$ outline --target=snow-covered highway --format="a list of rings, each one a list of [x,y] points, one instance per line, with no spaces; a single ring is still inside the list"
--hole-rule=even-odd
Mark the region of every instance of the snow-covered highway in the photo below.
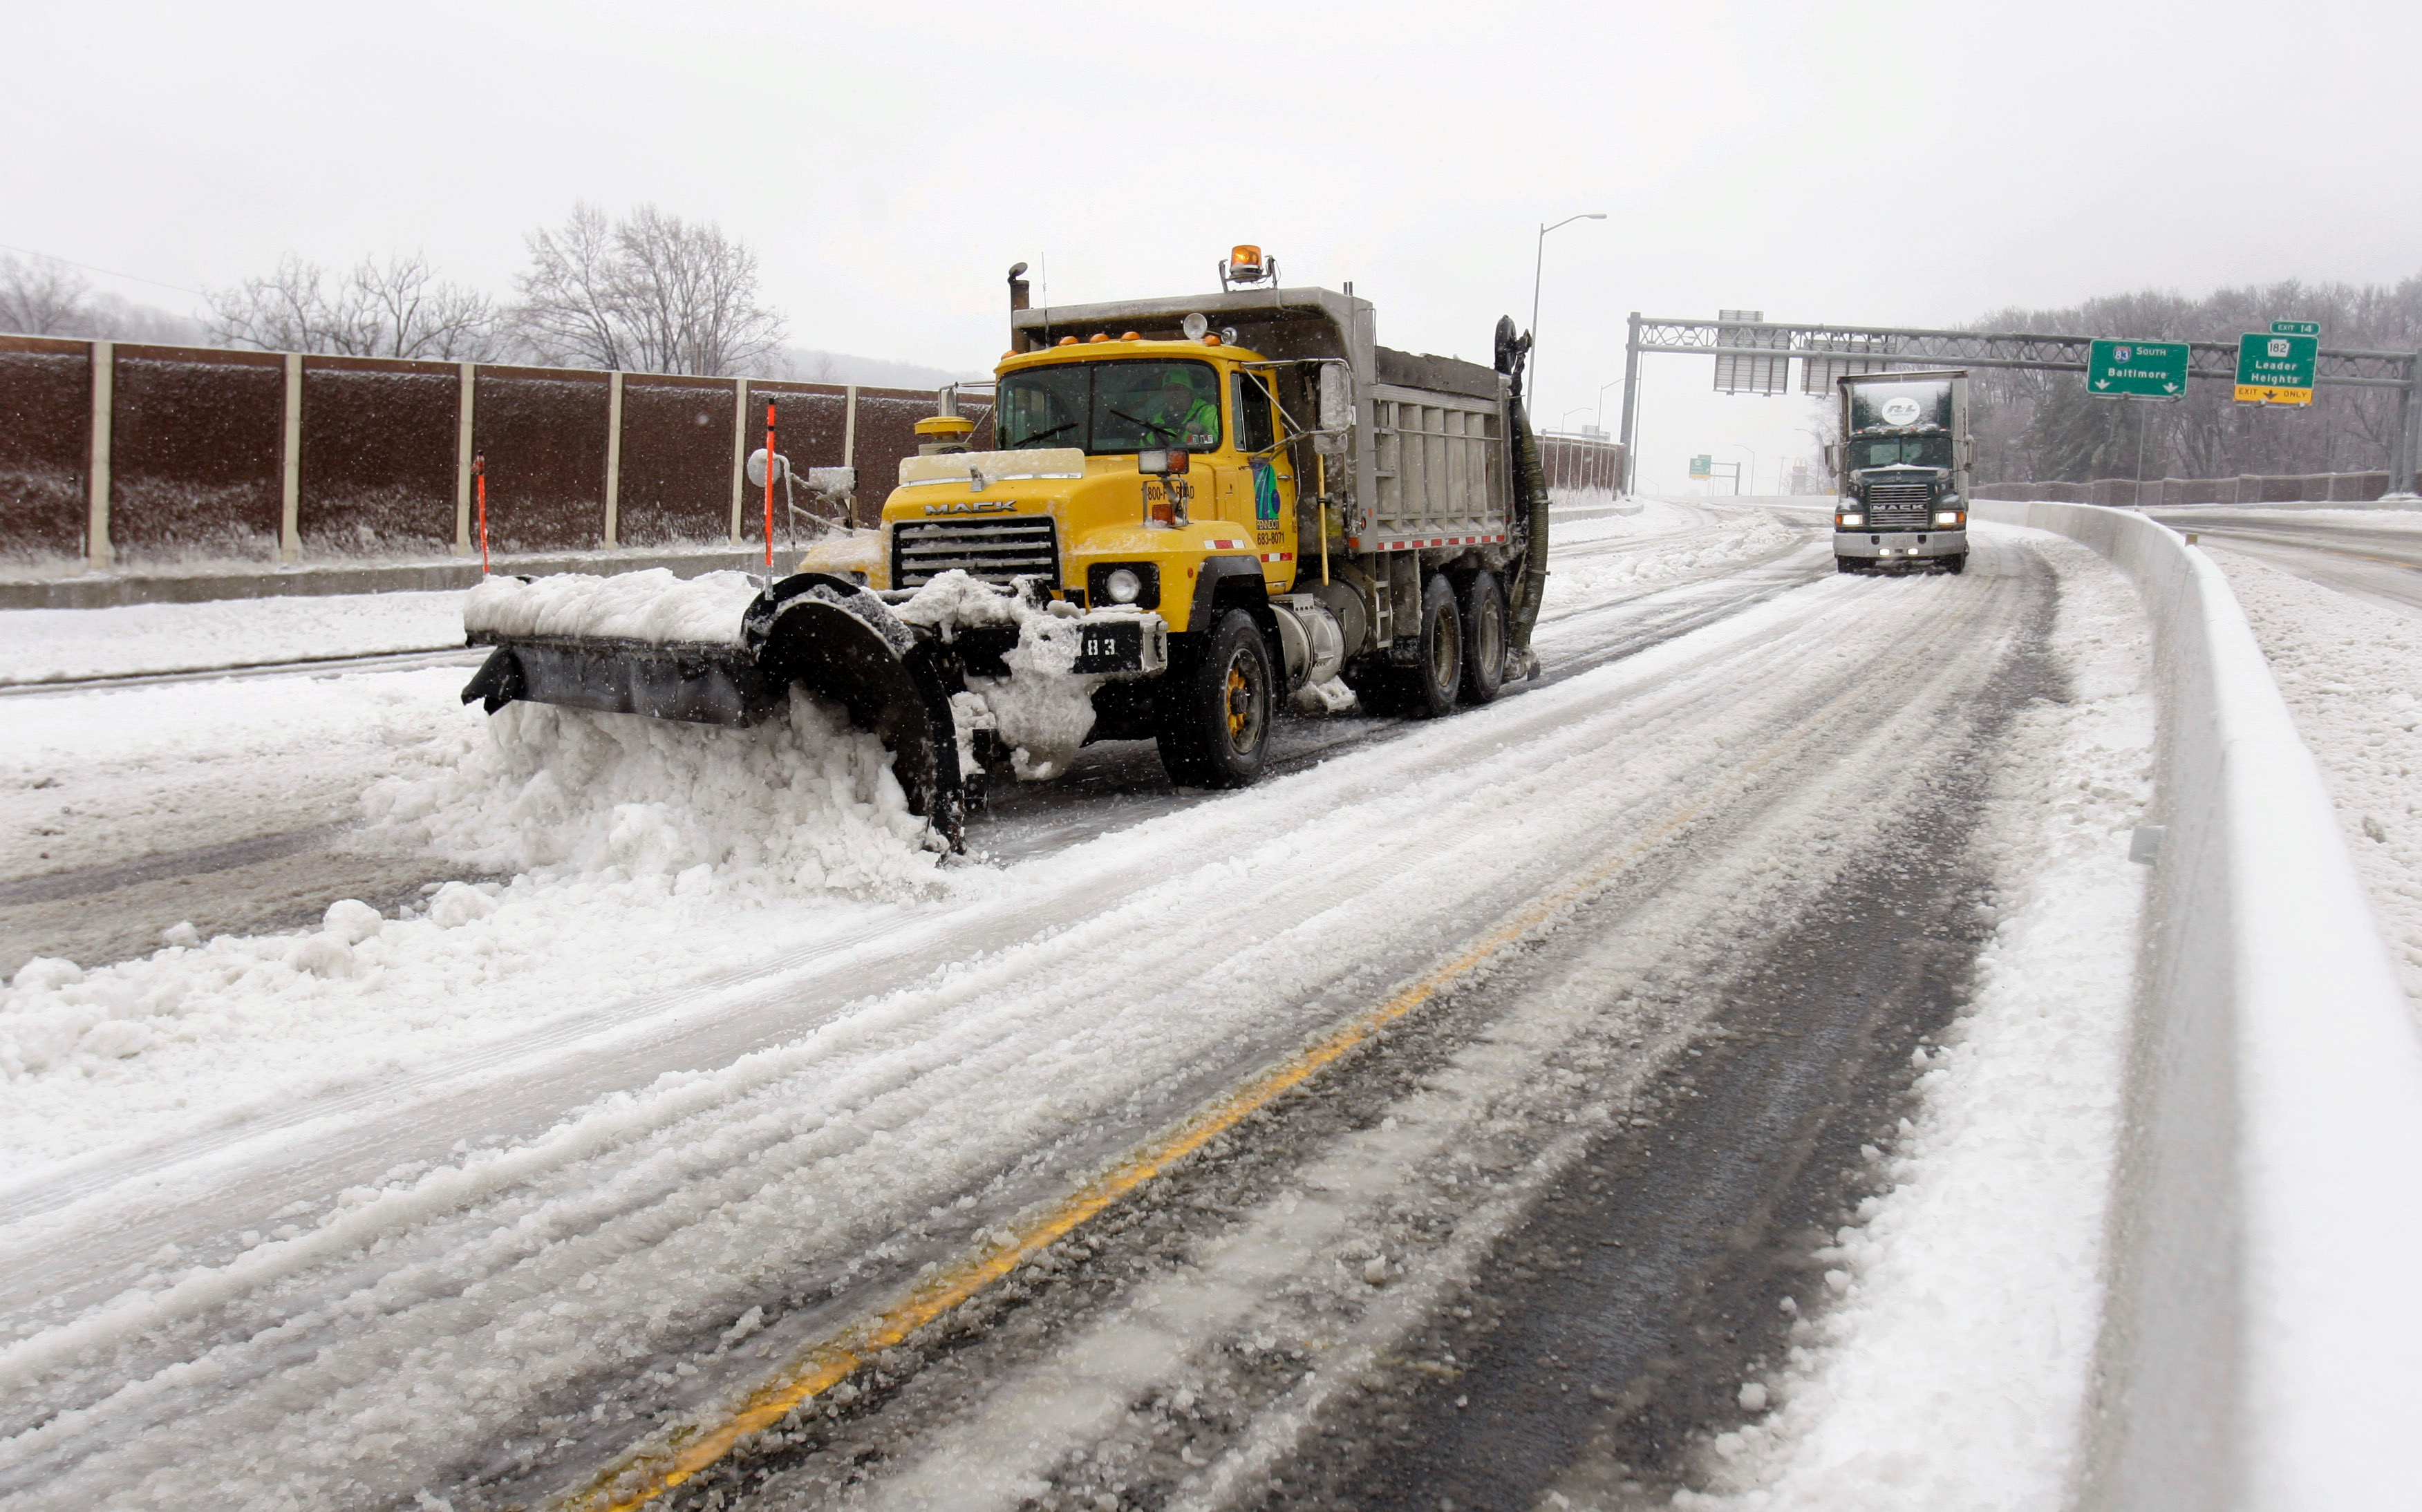
[[[8,872],[91,911],[174,875],[72,891],[72,872],[141,861],[135,794],[189,850],[335,823],[368,791],[373,822],[296,846],[267,902],[240,865],[209,871],[229,918],[269,921],[318,885],[324,926],[21,968],[1,1009],[10,1165],[0,1178],[0,1499],[9,1505],[529,1505],[592,1487],[594,1506],[645,1490],[753,1398],[777,1409],[679,1492],[700,1504],[1069,1505],[1435,1504],[1443,1469],[1405,1449],[1544,1389],[1574,1401],[1521,1464],[1463,1461],[1460,1505],[1827,1483],[1880,1422],[1937,1403],[1910,1504],[1953,1504],[1959,1485],[2056,1483],[2074,1449],[2139,882],[2124,845],[2145,800],[2151,723],[2131,594],[2082,547],[2026,531],[1986,529],[1964,578],[1836,579],[1820,536],[1752,509],[1656,506],[1568,525],[1538,643],[1546,675],[1502,703],[1427,725],[1349,719],[1290,725],[1276,778],[1235,795],[1171,794],[1145,746],[1095,746],[1065,786],[1005,793],[952,865],[918,848],[871,740],[822,719],[762,739],[514,708],[491,725],[451,705],[459,668],[166,684],[11,701]],[[1571,1267],[1622,1291],[1630,1333],[1549,1386],[1523,1331]],[[1964,1349],[1906,1348],[1961,1255],[2026,1316],[1980,1306]],[[2039,1427],[2012,1442],[2000,1408],[1942,1409],[1982,1372]],[[1085,1193],[1157,1148],[1175,1167],[1093,1212]],[[1555,1211],[1608,1246],[1516,1262]],[[12,969],[59,926],[0,896]],[[1726,1325],[1683,1301],[1709,1287],[1761,1309]],[[1998,1203],[1942,1201],[1984,1181]]]

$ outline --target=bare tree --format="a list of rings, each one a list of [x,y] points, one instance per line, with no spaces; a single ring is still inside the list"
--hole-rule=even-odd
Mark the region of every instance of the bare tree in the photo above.
[[[558,231],[535,230],[527,238],[532,268],[516,282],[522,302],[513,313],[517,330],[545,362],[619,370],[631,369],[621,307],[614,229],[598,208],[581,201]]]
[[[68,265],[49,257],[20,258],[0,253],[0,331],[27,335],[61,335],[82,331],[87,323],[86,282]]]
[[[252,278],[232,288],[210,293],[209,336],[218,344],[269,351],[349,353],[348,337],[336,328],[335,314],[322,289],[325,275],[320,266],[289,253],[272,275]]]
[[[367,257],[329,290],[323,269],[290,254],[275,273],[212,295],[211,336],[222,343],[262,350],[434,360],[481,360],[494,355],[498,344],[500,320],[493,300],[475,290],[440,280],[421,253],[390,256],[384,265]]]
[[[383,268],[367,257],[353,271],[342,297],[355,331],[369,334],[375,355],[438,360],[482,360],[495,354],[500,320],[495,302],[484,293],[438,279],[422,253],[390,257]]]
[[[785,335],[780,318],[759,303],[757,264],[753,252],[711,223],[689,223],[647,204],[610,225],[601,210],[582,202],[558,230],[539,229],[528,237],[532,267],[517,281],[522,302],[514,315],[519,334],[547,360],[618,369],[720,376],[763,373]]]

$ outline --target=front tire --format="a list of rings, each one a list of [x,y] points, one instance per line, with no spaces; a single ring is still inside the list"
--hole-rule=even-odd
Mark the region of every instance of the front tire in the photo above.
[[[1222,788],[1243,787],[1257,779],[1266,761],[1273,709],[1274,678],[1268,648],[1250,615],[1234,608],[1221,615],[1206,636],[1201,656],[1172,672],[1157,742],[1160,757],[1172,781],[1181,786]]]
[[[1860,569],[1860,559],[1836,556],[1837,573],[1856,573]]]
[[[1503,594],[1494,575],[1484,569],[1471,576],[1459,596],[1463,635],[1460,697],[1464,703],[1476,706],[1488,704],[1498,696],[1502,684],[1508,647],[1508,615]]]
[[[1963,573],[1968,558],[1966,552],[1943,559],[1944,568],[1947,572],[1954,575]]]

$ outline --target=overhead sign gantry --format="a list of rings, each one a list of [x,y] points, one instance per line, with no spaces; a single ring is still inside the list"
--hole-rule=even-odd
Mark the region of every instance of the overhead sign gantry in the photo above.
[[[1803,393],[1823,394],[1843,374],[1926,367],[2006,368],[2089,373],[2096,337],[2083,335],[1885,327],[1740,320],[1646,317],[1635,312],[1629,316],[1621,421],[1628,490],[1636,476],[1640,358],[1657,352],[1755,360],[1757,382],[1741,382],[1743,391],[1771,392],[1767,365],[1801,364]],[[2422,397],[2417,397],[2417,382],[2422,380],[2422,353],[2324,349],[2310,322],[2279,321],[2297,330],[2261,335],[2263,360],[2294,362],[2299,343],[2309,343],[2310,369],[2288,368],[2273,376],[2284,379],[2306,371],[2306,403],[2314,386],[2385,387],[2401,393],[2400,419],[2388,460],[2392,492],[2413,491],[2417,446],[2422,446]],[[2241,343],[2190,341],[2152,344],[2186,349],[2188,378],[2239,383]],[[2290,342],[2289,351],[2278,360],[2269,356],[2273,338]],[[2292,393],[2292,386],[2281,382],[2275,391]]]

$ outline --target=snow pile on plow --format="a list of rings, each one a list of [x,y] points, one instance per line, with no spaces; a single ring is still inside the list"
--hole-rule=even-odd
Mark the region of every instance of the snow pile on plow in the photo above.
[[[745,572],[719,570],[684,581],[664,568],[608,576],[565,573],[527,581],[514,577],[488,577],[471,590],[464,604],[464,628],[469,635],[538,636],[587,636],[663,645],[681,642],[738,645],[744,615],[760,585]]]
[[[1096,720],[1091,695],[1107,678],[1075,672],[1081,636],[1075,606],[1054,601],[1038,606],[999,591],[956,569],[942,572],[896,609],[902,622],[934,630],[948,646],[964,631],[990,627],[1015,628],[1017,640],[999,655],[1011,676],[994,678],[971,672],[965,682],[981,706],[978,721],[988,720],[1002,747],[1009,751],[1015,775],[1024,780],[1048,780],[1065,772]]]
[[[839,711],[794,690],[787,715],[748,728],[722,728],[519,702],[423,751],[430,773],[385,779],[364,795],[370,819],[401,842],[428,847],[466,866],[500,872],[673,879],[678,890],[778,896],[827,891],[867,897],[904,897],[936,886],[938,858],[929,825],[911,813],[888,753],[874,736],[852,729]]]

